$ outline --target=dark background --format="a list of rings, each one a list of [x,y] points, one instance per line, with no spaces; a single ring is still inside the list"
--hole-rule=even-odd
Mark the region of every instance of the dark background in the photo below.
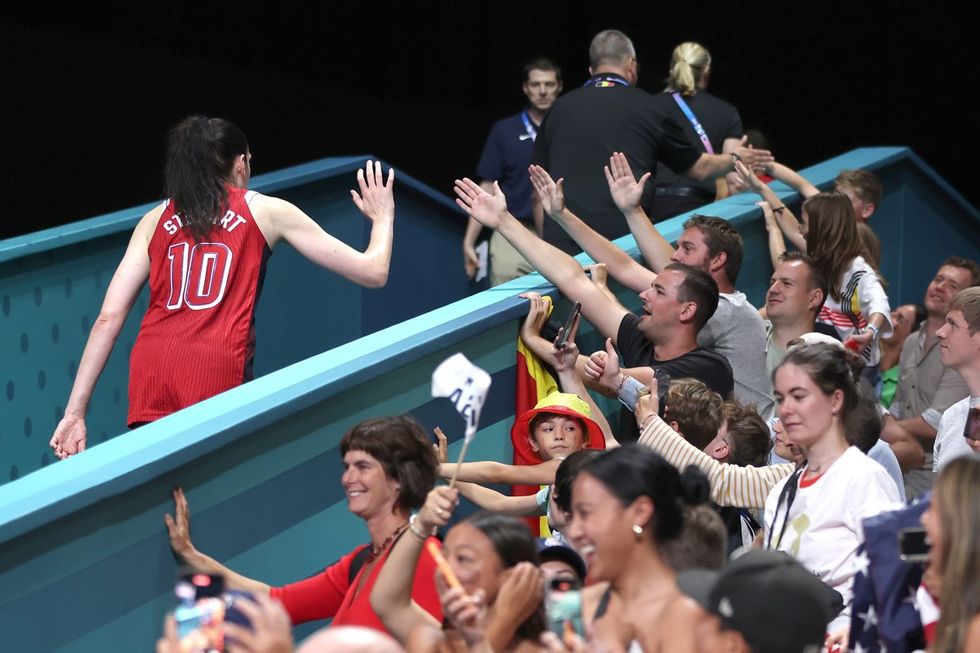
[[[711,91],[739,107],[745,126],[764,130],[778,159],[799,168],[862,145],[909,145],[976,205],[978,198],[972,165],[978,120],[965,95],[974,89],[976,22],[940,3],[747,2],[687,3],[671,10],[658,2],[590,5],[595,17],[569,3],[509,2],[421,2],[396,5],[323,3],[317,7],[278,2],[211,3],[176,1],[164,4],[92,5],[64,10],[6,9],[0,19],[3,82],[1,186],[5,211],[0,239],[156,200],[160,195],[166,129],[191,112],[224,117],[236,122],[249,135],[254,175],[326,156],[370,153],[448,194],[454,177],[471,174],[492,121],[521,109],[522,63],[539,53],[555,57],[564,69],[566,90],[580,85],[587,76],[587,46],[596,31],[615,26],[633,37],[641,64],[640,87],[659,92],[673,46],[693,38],[710,48],[714,59]]]

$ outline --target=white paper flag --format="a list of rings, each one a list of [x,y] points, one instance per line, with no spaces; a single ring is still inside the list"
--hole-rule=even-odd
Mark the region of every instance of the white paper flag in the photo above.
[[[491,381],[490,375],[485,371],[475,366],[460,352],[447,359],[437,367],[432,376],[432,397],[448,397],[453,403],[466,422],[465,441],[470,441],[476,433],[480,415]]]

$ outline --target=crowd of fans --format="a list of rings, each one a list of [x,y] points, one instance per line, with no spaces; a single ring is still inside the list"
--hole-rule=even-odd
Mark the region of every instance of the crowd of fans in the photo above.
[[[866,524],[915,500],[930,502],[921,519],[929,551],[901,549],[915,538],[907,531],[884,547],[910,560],[890,574],[919,588],[916,628],[905,633],[904,650],[980,651],[980,266],[953,255],[940,265],[921,304],[891,308],[880,266],[883,253],[872,226],[883,188],[871,171],[846,170],[823,192],[747,138],[736,107],[707,93],[711,56],[696,42],[675,49],[664,93],[652,95],[637,88],[637,56],[627,35],[608,29],[591,41],[589,83],[562,96],[561,68],[540,58],[524,70],[528,109],[495,125],[479,165],[479,180],[456,180],[457,202],[471,219],[463,242],[464,266],[471,276],[485,263],[475,245],[482,227],[494,230],[488,256],[496,284],[535,268],[580,310],[606,343],[591,355],[579,354],[576,317],[561,344],[544,337],[550,304],[532,292],[520,339],[553,371],[560,387],[514,420],[512,438],[537,465],[510,465],[488,461],[448,462],[443,432],[431,437],[408,416],[371,419],[353,427],[340,443],[347,508],[363,520],[371,539],[319,573],[278,588],[237,573],[193,546],[188,501],[179,487],[166,522],[173,551],[190,574],[220,578],[244,623],[228,620],[220,630],[228,651],[293,651],[291,625],[330,617],[332,626],[305,641],[300,651],[773,651],[864,650],[869,625],[884,627],[889,607],[876,604],[877,618],[859,610],[855,579],[877,563],[863,552]],[[312,260],[367,286],[385,282],[391,246],[392,180],[368,162],[353,201],[373,223],[371,242],[363,253],[340,244],[287,203],[245,192],[250,172],[247,142],[230,123],[193,119],[175,132],[185,143],[171,153],[173,198],[142,220],[105,302],[116,319],[128,312],[138,287],[149,276],[165,304],[149,311],[141,339],[161,336],[149,316],[189,306],[198,312],[222,302],[231,256],[217,296],[172,288],[173,277],[151,272],[151,254],[183,246],[184,265],[194,266],[196,248],[211,245],[211,264],[238,245],[198,242],[212,230],[247,233],[258,277],[267,247],[284,237]],[[656,221],[737,193],[757,194],[765,222],[773,271],[764,306],[755,307],[736,287],[744,256],[742,235],[723,218],[694,214],[674,245],[657,230]],[[61,458],[85,449],[84,407],[118,330],[110,323],[93,332],[66,415],[51,443]],[[208,203],[197,203],[178,173],[196,169],[195,159],[214,173]],[[182,625],[168,617],[158,652],[184,651]],[[220,389],[248,378],[250,353],[236,353]],[[607,285],[607,277],[640,296],[639,315],[625,308]],[[799,216],[770,189],[769,180],[783,181],[800,194]],[[612,427],[591,393],[620,400],[620,423]],[[611,241],[630,231],[644,259],[636,262]],[[179,234],[184,216],[194,245],[161,242],[158,230]],[[507,495],[487,485],[540,485],[535,495]],[[462,499],[483,509],[459,521],[452,518]],[[585,271],[568,252],[586,251],[598,264]],[[547,519],[544,539],[521,518]],[[158,416],[152,411],[132,417],[133,426]]]

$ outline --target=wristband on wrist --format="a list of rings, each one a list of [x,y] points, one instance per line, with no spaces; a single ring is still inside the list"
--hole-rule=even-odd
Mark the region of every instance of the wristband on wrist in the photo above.
[[[623,386],[630,377],[621,372],[621,373],[623,377],[618,386],[616,391],[617,395],[623,387]]]
[[[872,332],[872,339],[875,340],[877,339],[880,331],[878,327],[871,323],[867,324],[867,331]]]
[[[632,377],[626,376],[617,393],[617,397],[622,404],[631,412],[635,411],[636,404],[638,400],[640,390],[644,387],[642,383]]]
[[[773,213],[780,213],[786,209],[785,205],[781,205],[777,207],[772,207],[771,209]]]
[[[639,430],[642,432],[656,416],[656,413],[652,413],[646,417],[639,426]]]
[[[433,527],[432,532],[428,535],[421,530],[421,526],[415,527],[418,520],[418,513],[414,513],[410,516],[409,523],[409,529],[413,535],[423,541],[427,539],[430,535],[434,536],[437,530],[437,527]]]

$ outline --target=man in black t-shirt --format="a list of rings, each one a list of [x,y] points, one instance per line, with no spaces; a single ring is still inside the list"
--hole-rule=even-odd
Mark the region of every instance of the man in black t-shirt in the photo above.
[[[697,345],[697,334],[714,312],[718,303],[718,285],[706,272],[676,262],[665,267],[648,289],[639,294],[643,309],[642,317],[635,316],[592,282],[575,259],[534,235],[507,211],[505,197],[496,185],[491,195],[470,179],[456,180],[457,203],[472,217],[485,226],[496,230],[570,300],[582,303],[582,313],[607,340],[607,350],[618,344],[624,359],[624,373],[642,384],[650,384],[654,367],[666,369],[673,378],[692,377],[702,381],[725,398],[733,392],[734,384],[731,367],[725,357]]]
[[[676,172],[701,180],[720,176],[734,169],[732,156],[727,154],[708,154],[692,144],[675,115],[673,106],[636,87],[638,69],[635,50],[630,39],[618,30],[605,30],[594,37],[590,46],[590,79],[583,87],[570,92],[556,101],[542,125],[534,145],[533,161],[550,172],[554,179],[565,178],[569,190],[566,199],[569,210],[586,219],[591,227],[608,239],[615,239],[628,233],[626,222],[610,197],[602,169],[613,152],[624,152],[633,170],[654,171],[659,159]],[[576,254],[580,248],[556,225],[547,220],[544,225],[544,239],[567,253]],[[772,159],[768,152],[741,147],[735,151],[751,167]],[[649,209],[653,195],[642,202]]]

